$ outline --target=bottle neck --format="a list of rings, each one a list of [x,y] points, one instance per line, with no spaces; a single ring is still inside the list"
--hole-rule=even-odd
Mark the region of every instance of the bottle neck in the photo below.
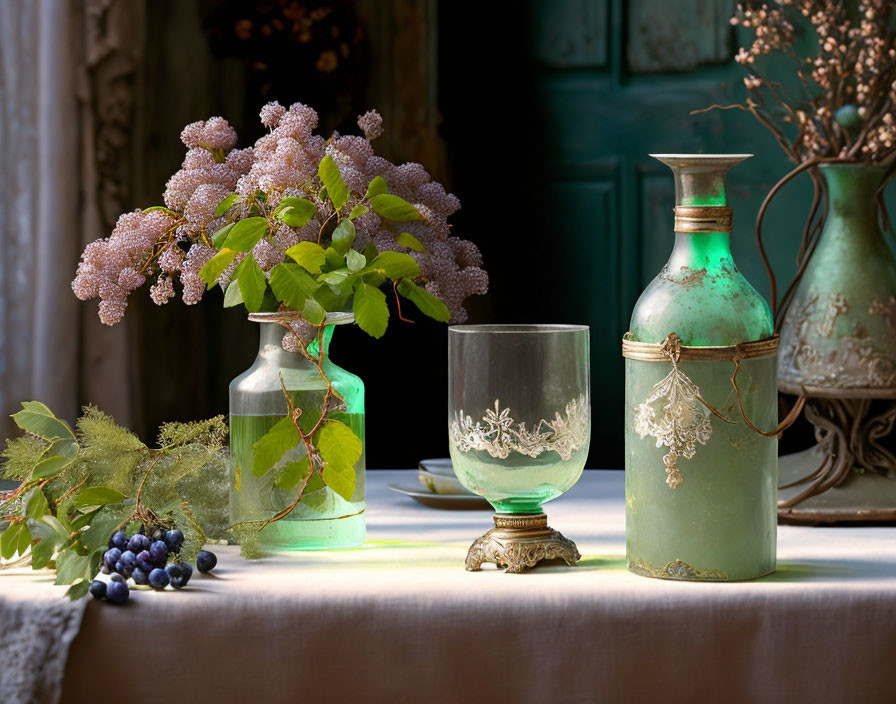
[[[675,233],[675,243],[667,265],[672,272],[685,268],[695,270],[706,269],[708,274],[723,268],[734,267],[730,246],[730,233],[725,232],[707,233],[679,233]]]
[[[282,343],[284,336],[289,332],[286,327],[277,323],[265,322],[259,324],[260,330],[258,356],[266,358],[277,357],[284,355],[304,359],[303,355],[283,349]],[[323,341],[324,357],[328,357],[330,344],[335,326],[329,324],[323,331]],[[308,346],[309,352],[313,355],[317,354],[318,342],[315,337]]]

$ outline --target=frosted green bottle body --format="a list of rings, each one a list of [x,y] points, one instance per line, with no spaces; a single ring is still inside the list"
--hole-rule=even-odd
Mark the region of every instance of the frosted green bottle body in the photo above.
[[[670,448],[649,434],[642,437],[636,430],[636,412],[673,368],[671,362],[625,359],[626,386],[626,547],[628,568],[637,574],[674,579],[718,581],[752,579],[775,570],[777,463],[777,440],[757,434],[744,422],[731,379],[734,369],[733,361],[679,361],[678,369],[697,387],[702,398],[732,423],[727,423],[695,403],[696,412],[708,414],[711,434],[694,445],[693,456],[676,458],[682,481],[675,489],[668,484],[664,458]],[[629,337],[635,342],[660,343],[671,333],[676,333],[685,347],[725,347],[772,337],[773,325],[768,305],[736,268],[730,252],[730,232],[676,232],[674,249],[666,266],[642,294],[633,311]],[[759,429],[770,430],[777,425],[776,355],[741,360],[738,381],[746,417]],[[700,198],[685,170],[676,170],[678,201],[689,192],[698,205],[724,205],[724,177],[714,195]],[[669,399],[660,399],[656,404],[658,418],[663,420]]]

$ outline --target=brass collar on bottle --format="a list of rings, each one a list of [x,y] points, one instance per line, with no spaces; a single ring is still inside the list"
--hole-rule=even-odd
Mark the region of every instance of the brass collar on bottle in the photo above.
[[[674,345],[675,362],[707,362],[752,359],[772,357],[777,354],[779,343],[778,334],[762,340],[746,342],[729,346],[692,346]],[[640,361],[661,362],[670,362],[669,339],[678,342],[677,336],[673,333],[662,343],[651,343],[637,342],[630,339],[630,332],[623,337],[622,346],[623,357]]]
[[[675,214],[674,223],[674,231],[688,233],[732,232],[732,208],[727,206],[677,206],[673,209]]]

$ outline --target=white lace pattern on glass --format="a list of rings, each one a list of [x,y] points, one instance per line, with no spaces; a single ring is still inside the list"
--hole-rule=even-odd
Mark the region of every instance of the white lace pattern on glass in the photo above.
[[[590,410],[586,397],[582,395],[566,404],[564,416],[556,412],[552,421],[541,419],[530,431],[525,422],[517,422],[511,415],[510,408],[501,409],[499,399],[495,400],[494,409],[488,409],[480,421],[474,422],[471,416],[464,414],[463,410],[458,410],[450,427],[451,442],[460,451],[485,451],[494,458],[506,459],[513,451],[534,458],[548,451],[556,451],[565,462],[588,443],[590,428]]]

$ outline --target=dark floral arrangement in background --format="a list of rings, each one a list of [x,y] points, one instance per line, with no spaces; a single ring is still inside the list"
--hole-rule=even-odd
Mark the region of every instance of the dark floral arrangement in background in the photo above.
[[[798,163],[817,158],[859,159],[880,162],[890,158],[896,148],[896,122],[893,117],[896,98],[896,36],[892,25],[894,0],[862,0],[855,5],[834,0],[779,0],[768,4],[738,3],[731,24],[752,29],[756,36],[750,45],[739,50],[736,59],[750,74],[743,81],[750,92],[745,107],[770,129],[789,158]],[[761,71],[762,57],[771,54],[786,57],[795,71],[797,90],[763,76]],[[807,24],[814,30],[816,50],[808,56],[800,56],[794,47],[799,23]],[[783,127],[791,128],[792,137],[787,136]],[[769,100],[777,110],[769,110]]]
[[[286,104],[299,100],[316,106],[322,117],[327,115],[330,125],[341,128],[358,110],[358,97],[364,95],[369,81],[371,61],[367,30],[352,3],[315,0],[266,0],[248,3],[241,0],[223,0],[213,4],[205,16],[203,26],[213,53],[219,57],[235,57],[244,64],[247,78],[247,105],[259,106],[276,96]],[[295,81],[296,66],[302,66],[302,81]],[[246,115],[247,124],[255,115]]]

